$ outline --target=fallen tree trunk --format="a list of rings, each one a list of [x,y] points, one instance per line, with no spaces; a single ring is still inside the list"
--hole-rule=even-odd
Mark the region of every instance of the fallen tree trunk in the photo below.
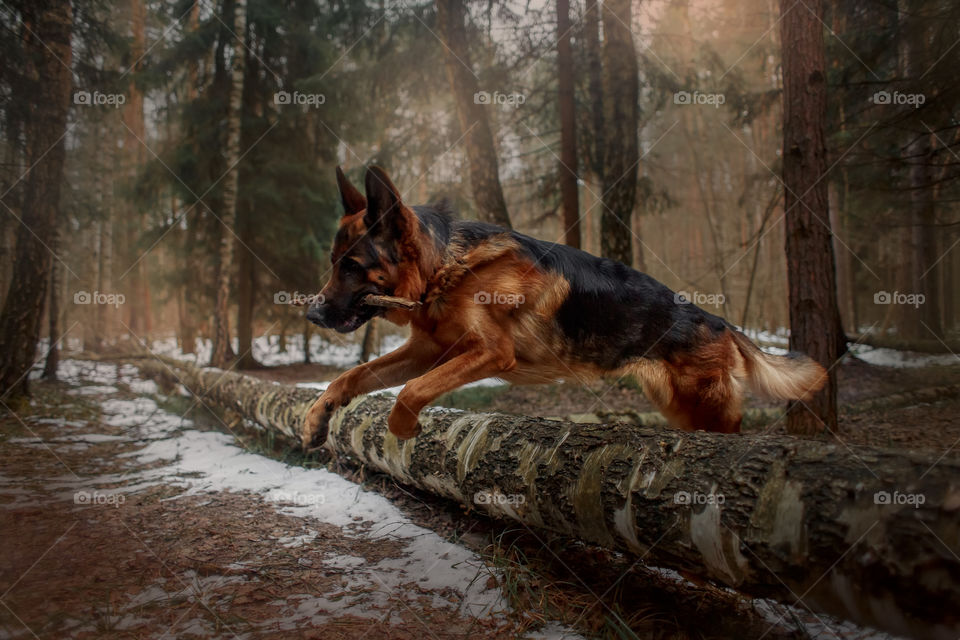
[[[360,397],[334,415],[327,441],[329,449],[386,473],[402,482],[518,522],[530,528],[550,530],[642,557],[647,563],[703,576],[753,596],[767,597],[917,638],[956,638],[960,627],[960,462],[917,454],[777,436],[733,436],[619,424],[580,424],[519,416],[427,409],[421,416],[422,434],[403,443],[388,433],[385,421],[394,400],[388,396]],[[245,376],[177,364],[176,371],[149,359],[140,365],[146,374],[182,382],[190,391],[298,442],[299,424],[318,392],[263,381]]]

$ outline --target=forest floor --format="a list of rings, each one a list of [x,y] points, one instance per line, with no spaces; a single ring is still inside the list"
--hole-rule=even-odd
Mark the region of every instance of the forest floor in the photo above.
[[[0,618],[0,637],[151,638],[157,637],[324,638],[731,638],[888,638],[884,634],[767,601],[748,601],[729,592],[592,547],[487,519],[460,506],[398,486],[389,478],[327,461],[328,467],[268,441],[188,397],[165,397],[130,366],[66,360],[61,383],[35,383],[32,403],[0,417]],[[544,416],[650,410],[637,387],[627,381],[603,381],[580,387],[568,384],[533,387],[478,386],[445,396],[441,404]],[[841,436],[844,442],[923,449],[954,457],[960,433],[960,399],[843,414]],[[853,359],[839,365],[842,405],[917,389],[960,383],[960,367],[882,368]],[[322,383],[346,368],[342,359],[314,365],[284,364],[247,373],[288,383]]]
[[[270,638],[384,638],[551,637],[565,628],[511,611],[496,573],[452,534],[446,538],[412,523],[387,499],[323,469],[295,468],[242,449],[213,413],[191,409],[192,399],[160,397],[153,382],[137,379],[134,368],[68,360],[64,364],[66,383],[35,383],[32,403],[2,417],[0,493],[0,638],[36,637],[109,638],[211,637]]]

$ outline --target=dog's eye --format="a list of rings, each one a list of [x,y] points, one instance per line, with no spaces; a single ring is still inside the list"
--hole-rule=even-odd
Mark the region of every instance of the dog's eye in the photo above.
[[[341,268],[345,273],[352,274],[361,274],[365,273],[366,269],[364,266],[354,259],[346,259],[341,262]]]

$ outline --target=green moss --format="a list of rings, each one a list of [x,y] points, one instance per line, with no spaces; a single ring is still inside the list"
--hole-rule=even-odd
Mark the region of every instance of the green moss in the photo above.
[[[510,385],[501,385],[493,387],[474,387],[456,390],[443,395],[435,400],[431,405],[466,410],[483,410],[491,408],[497,398],[507,389]]]

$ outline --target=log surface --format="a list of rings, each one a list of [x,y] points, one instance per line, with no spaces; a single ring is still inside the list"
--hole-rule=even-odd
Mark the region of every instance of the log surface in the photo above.
[[[955,459],[788,437],[686,433],[658,427],[617,424],[584,424],[527,417],[429,408],[420,415],[424,431],[414,440],[398,441],[385,426],[393,397],[367,395],[334,413],[326,447],[388,474],[399,481],[500,517],[511,518],[534,530],[544,529],[642,557],[647,564],[695,573],[753,596],[768,597],[904,635],[920,638],[957,638],[960,620],[960,463]],[[175,369],[149,360],[140,364],[145,373],[182,382],[189,390],[297,442],[301,419],[318,395],[316,391],[275,384],[244,376],[177,364]]]

